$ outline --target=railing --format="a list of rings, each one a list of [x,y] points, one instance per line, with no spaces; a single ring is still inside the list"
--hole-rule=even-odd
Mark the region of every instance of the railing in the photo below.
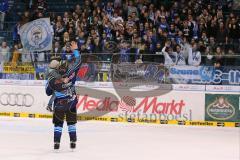
[[[82,61],[87,62],[85,61],[92,62],[102,62],[107,63],[105,62],[113,63],[130,62],[135,63],[136,61],[139,62],[150,62],[155,63],[164,64],[164,56],[162,52],[159,52],[155,54],[147,53],[140,53],[142,54],[130,53],[123,54],[117,53],[81,53],[82,59]],[[221,64],[221,66],[240,66],[240,52],[239,54],[223,55],[209,54],[207,55],[203,53],[202,52],[201,59],[201,65],[210,65],[210,64],[214,65],[214,60],[220,60]],[[51,59],[53,59],[57,57],[61,57],[62,53],[51,53],[48,51],[44,52],[22,53],[17,52],[19,53],[21,58],[18,59],[17,62],[21,62],[22,57],[22,61],[26,62],[39,63],[49,63]],[[12,62],[12,61],[13,53],[9,53],[9,56],[7,62]],[[184,55],[185,61],[186,61],[186,65],[188,65],[188,55]],[[123,57],[127,57],[128,58],[124,61]]]
[[[83,61],[108,62],[113,63],[130,62],[135,63],[136,61],[139,62],[153,62],[159,64],[164,64],[164,55],[160,52],[157,54],[152,54],[148,53],[140,54],[125,54],[125,55],[117,53],[82,53],[82,57]],[[221,62],[221,66],[240,66],[240,54],[238,55],[223,55],[219,56],[212,54],[207,55],[203,54],[201,57],[201,65],[214,65],[214,61],[218,60]],[[61,54],[53,54],[55,55],[48,53],[33,53],[32,56],[33,62],[49,62],[51,58],[57,55],[61,56]],[[186,54],[185,61],[186,59],[186,64],[188,64],[188,58]],[[123,58],[127,58],[126,60]],[[41,55],[41,56],[38,55],[42,54]]]

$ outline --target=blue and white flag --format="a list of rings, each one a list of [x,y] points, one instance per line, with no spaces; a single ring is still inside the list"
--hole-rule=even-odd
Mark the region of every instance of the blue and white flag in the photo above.
[[[33,21],[26,24],[21,27],[19,32],[21,39],[22,44],[25,49],[31,52],[36,51],[44,51],[51,50],[52,48],[53,31],[51,26],[50,23],[50,19],[48,18],[42,18]]]

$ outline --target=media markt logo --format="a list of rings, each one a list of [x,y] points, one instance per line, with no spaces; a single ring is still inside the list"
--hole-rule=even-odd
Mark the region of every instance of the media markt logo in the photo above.
[[[214,120],[226,121],[233,119],[233,116],[234,118],[236,112],[236,108],[234,107],[233,100],[232,102],[233,97],[229,97],[222,95],[215,95],[216,96],[215,97],[211,97],[211,101],[209,98],[210,95],[207,95],[206,96],[206,110],[207,114],[206,119],[208,116]],[[215,96],[214,95],[213,95],[210,96]]]

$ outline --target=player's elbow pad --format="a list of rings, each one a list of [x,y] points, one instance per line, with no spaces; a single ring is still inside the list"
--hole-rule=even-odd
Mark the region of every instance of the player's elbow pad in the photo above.
[[[53,90],[52,89],[51,90],[49,86],[48,88],[47,86],[46,91],[47,96],[51,96],[53,94]]]

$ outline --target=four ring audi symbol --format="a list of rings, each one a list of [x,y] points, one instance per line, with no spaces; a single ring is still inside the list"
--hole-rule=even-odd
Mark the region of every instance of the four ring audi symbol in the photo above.
[[[0,104],[4,106],[14,106],[31,107],[33,105],[34,101],[34,97],[30,94],[14,93],[5,93],[7,92],[0,94]]]

